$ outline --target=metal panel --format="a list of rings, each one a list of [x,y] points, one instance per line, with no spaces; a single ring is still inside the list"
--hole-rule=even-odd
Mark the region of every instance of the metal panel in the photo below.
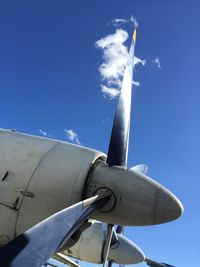
[[[63,142],[59,142],[56,146],[47,153],[41,161],[33,175],[27,190],[35,195],[33,198],[28,197],[23,199],[19,213],[17,225],[17,235],[40,221],[56,212],[82,200],[82,194],[85,181],[92,164],[98,157],[103,156],[99,152],[89,149]]]
[[[86,178],[93,163],[97,158],[105,156],[101,152],[60,141],[23,134],[4,130],[0,130],[0,212],[1,216],[0,223],[0,246],[13,239],[15,236],[24,231],[43,219],[60,210],[82,200],[82,193]],[[8,221],[10,227],[7,227]]]
[[[68,256],[71,256],[78,259],[94,263],[102,263],[103,247],[105,239],[105,238],[103,234],[103,224],[99,222],[91,220],[92,224],[92,226],[87,229],[82,233],[80,238],[78,242],[73,246],[67,250],[62,251],[62,253]]]
[[[30,136],[26,135],[19,134],[11,131],[0,130],[0,215],[0,247],[6,244],[14,238],[16,233],[16,225],[18,213],[22,199],[32,196],[30,191],[29,193],[27,190],[28,185],[33,174],[39,163],[48,150],[58,142],[36,138],[31,138]]]
[[[10,207],[14,209],[18,210],[23,196],[22,192],[26,191],[29,182],[37,166],[43,157],[47,152],[50,149],[55,145],[55,142],[49,140],[45,142],[44,140],[37,138],[30,138],[30,136],[24,135],[9,131],[2,131],[1,129],[0,134],[0,204]],[[6,172],[7,174],[5,178]]]

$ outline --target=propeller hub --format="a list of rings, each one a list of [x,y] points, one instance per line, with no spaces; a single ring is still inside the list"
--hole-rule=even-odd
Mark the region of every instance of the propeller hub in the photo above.
[[[103,188],[99,188],[94,194],[94,195],[98,195],[100,196],[105,194],[106,193],[110,194],[111,195],[109,200],[108,201],[100,210],[102,212],[108,212],[112,210],[115,206],[116,202],[116,198],[112,190],[108,188],[104,187]]]
[[[122,235],[118,235],[118,246],[114,247],[111,246],[108,258],[113,261],[120,264],[135,264],[143,262],[145,258],[143,251],[135,244],[130,240],[126,238],[126,237]]]
[[[110,167],[104,162],[96,162],[96,165],[88,180],[85,197],[90,197],[96,194],[100,190],[105,190],[105,188],[109,188],[109,190],[113,192],[113,198],[115,198],[115,203],[113,199],[110,204],[109,202],[107,209],[105,205],[105,208],[110,212],[101,212],[97,211],[92,217],[98,220],[108,223],[113,224],[138,226],[160,224],[174,220],[181,216],[183,212],[183,207],[180,201],[170,191],[160,184],[147,176],[132,170],[131,171],[124,169]]]

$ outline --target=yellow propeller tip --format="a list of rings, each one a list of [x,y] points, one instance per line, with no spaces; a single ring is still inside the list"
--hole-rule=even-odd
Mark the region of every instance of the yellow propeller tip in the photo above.
[[[133,33],[133,39],[135,43],[136,41],[136,28]]]

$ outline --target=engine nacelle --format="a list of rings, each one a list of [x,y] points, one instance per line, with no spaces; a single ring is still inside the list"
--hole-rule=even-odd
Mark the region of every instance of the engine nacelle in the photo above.
[[[103,261],[105,239],[106,237],[106,229],[104,224],[98,221],[90,220],[93,223],[90,227],[83,231],[78,241],[75,245],[61,252],[67,256],[69,256],[81,260],[88,262],[95,263],[102,263]],[[143,262],[145,257],[143,252],[132,242],[124,236],[116,234],[118,239],[117,243],[110,247],[109,253],[108,255],[108,259],[113,261],[119,264],[134,264],[138,263]]]
[[[94,150],[64,142],[12,132],[13,131],[0,130],[0,212],[1,216],[0,221],[0,246],[4,245],[13,239],[17,235],[23,232],[40,221],[56,212],[82,200],[82,193],[86,178],[93,162],[100,157],[105,157],[103,153]]]

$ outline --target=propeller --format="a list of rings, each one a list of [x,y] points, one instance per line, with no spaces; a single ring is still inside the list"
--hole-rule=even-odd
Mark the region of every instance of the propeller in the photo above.
[[[148,258],[144,258],[144,263],[145,261],[147,265],[151,267],[175,267],[175,266],[167,264],[168,263],[163,263],[157,262]],[[121,235],[124,236],[125,228],[126,227],[118,225],[116,231],[116,233]],[[115,262],[112,260],[110,260],[108,264],[109,267],[112,267],[112,264]],[[119,267],[125,267],[125,265],[123,264],[119,264]],[[139,165],[134,167],[136,168],[134,169],[138,169],[138,166],[142,166],[143,165]],[[143,167],[140,169],[146,169],[147,171],[147,168],[143,168]]]
[[[8,267],[31,267],[41,267],[52,255],[56,253],[59,249],[70,237],[84,222],[93,212],[101,208],[106,204],[110,197],[110,194],[106,193],[104,196],[95,196],[86,200],[80,202],[56,213],[44,220],[39,223],[20,235],[7,245],[0,251],[0,258],[1,266]]]
[[[125,231],[125,227],[120,225],[118,225],[116,231],[117,234],[123,235]]]
[[[118,166],[122,168],[127,168],[128,149],[129,141],[130,123],[131,105],[132,85],[133,75],[134,59],[134,55],[136,39],[136,30],[134,30],[132,41],[128,56],[127,63],[125,70],[118,102],[113,123],[109,146],[106,163],[110,166]],[[104,251],[103,256],[103,267],[106,265],[107,259],[109,252],[111,241],[113,233],[114,225],[108,223],[107,230],[107,235],[103,251]],[[112,261],[108,261],[108,266],[112,266]]]
[[[148,266],[153,267],[176,267],[165,263],[160,263],[147,258],[145,258],[145,262],[146,262]]]

